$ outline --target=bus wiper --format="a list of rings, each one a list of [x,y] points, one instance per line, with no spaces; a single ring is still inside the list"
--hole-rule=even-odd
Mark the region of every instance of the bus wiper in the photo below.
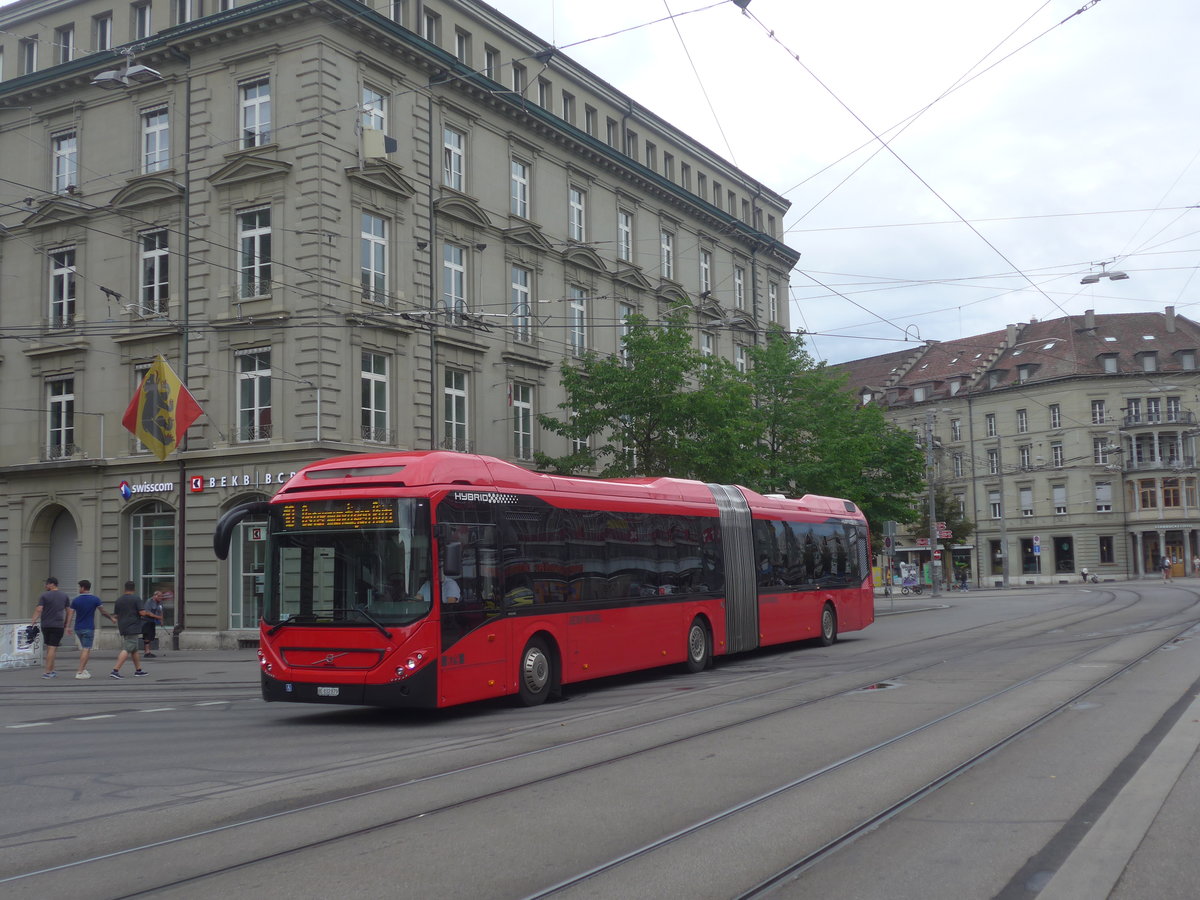
[[[273,636],[283,628],[292,625],[302,624],[303,620],[316,621],[315,616],[305,615],[293,615],[289,617],[282,619],[267,631],[267,636]]]
[[[334,612],[349,612],[358,613],[380,631],[383,636],[390,640],[393,635],[380,622],[367,612],[365,608],[361,607],[347,607],[345,608],[334,608]]]

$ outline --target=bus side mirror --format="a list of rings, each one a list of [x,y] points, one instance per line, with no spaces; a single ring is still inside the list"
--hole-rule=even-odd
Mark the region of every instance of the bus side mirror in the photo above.
[[[457,578],[461,576],[462,572],[462,543],[458,541],[452,541],[444,545],[444,557],[442,567],[443,574],[448,577]]]
[[[266,515],[270,509],[270,501],[254,501],[234,508],[222,515],[215,528],[213,545],[215,554],[218,558],[223,560],[227,558],[234,529],[241,521],[249,516],[257,516]]]

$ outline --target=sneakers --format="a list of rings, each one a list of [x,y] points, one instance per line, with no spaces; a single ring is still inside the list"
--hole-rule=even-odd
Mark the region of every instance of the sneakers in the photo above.
[[[146,651],[148,652],[143,653],[143,658],[156,658],[156,654],[152,652]]]
[[[89,679],[92,677],[87,670],[83,670],[79,672],[73,677],[80,680],[85,679]]]
[[[118,671],[114,669],[109,673],[109,677],[115,679],[122,679],[125,677],[118,672]]]
[[[134,672],[134,677],[144,677],[149,674],[146,670],[139,669]]]
[[[52,671],[50,672],[45,672],[41,677],[44,679],[52,679],[57,677],[57,673]]]

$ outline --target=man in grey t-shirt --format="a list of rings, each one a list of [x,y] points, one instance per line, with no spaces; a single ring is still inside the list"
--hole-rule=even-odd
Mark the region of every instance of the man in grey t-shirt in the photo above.
[[[142,624],[145,620],[145,602],[135,591],[135,583],[127,580],[123,594],[114,602],[114,612],[121,637],[122,648],[117,658],[114,669],[110,672],[110,678],[119,679],[125,677],[119,672],[126,660],[132,657],[135,668],[134,676],[142,677],[148,674],[141,668],[140,651],[142,639]]]
[[[40,624],[45,650],[45,668],[42,677],[46,679],[56,678],[55,664],[57,651],[65,632],[69,629],[69,609],[70,597],[63,591],[59,590],[57,577],[49,576],[45,583],[45,590],[39,598],[31,624]]]

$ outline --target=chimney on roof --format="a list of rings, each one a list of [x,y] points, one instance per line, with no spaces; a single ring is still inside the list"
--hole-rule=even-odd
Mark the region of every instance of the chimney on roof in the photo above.
[[[1009,347],[1013,346],[1016,343],[1018,335],[1018,325],[1014,324],[1007,325],[1006,341]]]
[[[1087,309],[1084,314],[1084,330],[1095,330],[1095,314],[1094,309]]]
[[[1165,328],[1167,333],[1175,333],[1176,327],[1175,306],[1167,306],[1165,310]]]

